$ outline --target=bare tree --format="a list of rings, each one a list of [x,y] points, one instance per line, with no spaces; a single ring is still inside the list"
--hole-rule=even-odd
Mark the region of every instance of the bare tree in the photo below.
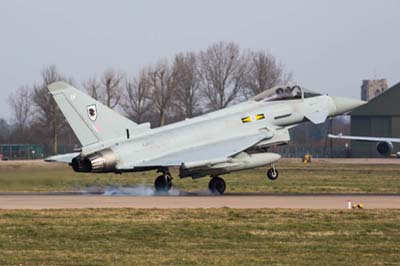
[[[83,84],[83,85],[91,97],[101,102],[112,109],[116,107],[119,103],[121,99],[121,95],[123,91],[122,89],[123,85],[124,75],[112,69],[107,69],[102,75],[99,80],[94,77],[91,78]]]
[[[151,88],[146,75],[143,70],[138,77],[126,82],[125,89],[126,96],[124,100],[121,105],[125,113],[136,122],[140,123],[144,122],[145,115],[149,112],[150,106],[150,90]]]
[[[27,86],[21,86],[10,95],[8,101],[10,106],[13,113],[13,120],[16,125],[19,134],[23,137],[26,129],[29,124],[30,120],[32,116],[32,109],[31,92]]]
[[[121,98],[122,88],[123,75],[111,69],[110,69],[106,71],[105,71],[102,77],[101,82],[103,86],[105,94],[105,103],[108,107],[113,108],[114,108],[118,105]]]
[[[237,44],[220,42],[210,46],[207,50],[200,53],[200,68],[202,79],[202,85],[204,88],[204,93],[209,103],[209,107],[213,110],[224,108],[234,101],[243,88],[245,75],[247,68],[247,60],[246,56],[241,54]]]
[[[1,118],[0,119],[0,142],[5,142],[9,140],[10,132],[11,132],[11,128],[10,126],[5,119]]]
[[[93,78],[89,78],[85,83],[84,81],[83,86],[86,90],[90,96],[96,100],[100,101],[101,100],[100,98],[101,94],[99,81],[95,78],[97,77],[91,77]]]
[[[291,74],[285,72],[283,67],[281,64],[277,63],[275,58],[270,54],[263,51],[259,51],[250,53],[249,69],[246,75],[245,85],[246,87],[245,96],[250,97],[256,95],[275,86],[285,84],[291,80]]]
[[[41,74],[42,76],[42,84],[34,86],[33,95],[32,99],[36,107],[36,117],[35,115],[36,122],[40,124],[42,128],[46,129],[51,131],[53,150],[54,154],[58,154],[58,138],[60,131],[66,125],[65,120],[62,114],[51,95],[48,92],[47,86],[52,83],[58,81],[66,81],[71,83],[71,80],[68,80],[58,72],[55,65],[51,65],[44,68]]]
[[[151,88],[151,98],[155,108],[157,110],[159,126],[165,125],[167,113],[170,109],[175,86],[176,74],[170,66],[166,60],[157,64],[154,69],[150,68],[148,72],[148,76],[149,84]]]
[[[198,67],[198,60],[194,52],[184,54],[182,53],[176,55],[173,67],[174,71],[176,74],[176,87],[174,95],[174,101],[175,105],[180,113],[189,118],[194,116],[197,111],[199,107],[200,101],[200,75]]]

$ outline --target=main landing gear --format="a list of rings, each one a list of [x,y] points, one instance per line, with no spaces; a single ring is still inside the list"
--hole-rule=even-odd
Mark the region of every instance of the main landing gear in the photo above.
[[[276,169],[274,164],[271,164],[271,168],[267,171],[267,177],[271,180],[275,180],[277,179],[279,175],[277,169]]]
[[[172,185],[172,178],[170,173],[168,169],[166,168],[162,168],[164,169],[159,169],[158,172],[162,174],[156,178],[154,184],[156,192],[160,193],[166,193],[171,189]],[[209,182],[208,187],[210,191],[214,194],[218,194],[220,195],[224,194],[224,193],[226,189],[226,185],[225,180],[218,176],[211,176],[211,180]],[[275,180],[279,177],[278,171],[275,167],[275,165],[271,163],[271,167],[267,172],[267,177],[271,180]]]
[[[167,192],[171,189],[172,185],[172,178],[170,173],[168,169],[161,169],[157,171],[163,173],[155,179],[155,183],[154,184],[156,192],[162,192],[166,193]]]
[[[217,176],[213,176],[209,182],[209,186],[208,184],[209,189],[213,194],[217,194],[222,195],[225,191],[226,187],[226,183],[225,183],[224,179],[221,178]]]

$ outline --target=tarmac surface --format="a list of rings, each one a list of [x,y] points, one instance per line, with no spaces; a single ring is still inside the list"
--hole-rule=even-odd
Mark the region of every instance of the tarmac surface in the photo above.
[[[85,195],[73,193],[48,193],[44,194],[36,193],[4,193],[0,195],[0,209],[65,209],[98,208],[136,208],[143,209],[158,208],[162,209],[175,208],[220,208],[224,207],[233,208],[278,208],[301,209],[348,209],[348,200],[355,204],[363,204],[365,209],[377,209],[400,208],[400,195],[358,194],[303,194],[299,195],[293,194],[263,194],[259,193],[253,194],[229,194],[221,196],[205,195],[163,196],[136,196],[116,195],[112,196],[91,194],[92,195]]]
[[[366,209],[382,209],[395,208],[400,209],[400,194],[288,194],[266,193],[228,193],[222,196],[211,195],[208,191],[188,192],[177,190],[171,192],[167,195],[154,195],[152,187],[137,187],[133,188],[121,189],[107,191],[95,190],[80,192],[49,192],[41,193],[29,192],[25,193],[15,192],[0,192],[0,209],[61,209],[66,208],[71,209],[78,208],[138,208],[143,209],[158,208],[162,209],[173,208],[219,208],[223,207],[234,208],[277,208],[300,209],[347,209],[349,200],[353,203],[358,204],[362,203]],[[400,159],[378,159],[313,159],[313,163],[356,164],[400,164]],[[49,165],[41,160],[33,161],[1,161],[0,164],[4,166],[19,164]],[[281,159],[290,162],[299,162],[295,159]]]

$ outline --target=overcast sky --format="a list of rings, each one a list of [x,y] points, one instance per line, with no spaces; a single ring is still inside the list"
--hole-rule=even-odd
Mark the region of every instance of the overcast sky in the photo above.
[[[73,77],[77,84],[91,76],[102,72],[109,67],[134,75],[140,67],[156,62],[160,58],[172,58],[175,53],[183,51],[198,51],[217,41],[232,41],[240,45],[242,49],[268,50],[294,74],[294,80],[305,87],[334,95],[360,98],[361,79],[388,78],[390,86],[400,81],[400,20],[398,16],[400,1],[394,0],[334,0],[295,0],[257,1],[211,0],[125,1],[39,0],[31,1],[1,0],[0,8],[0,117],[11,118],[7,100],[9,93],[21,85],[34,83],[40,81],[40,70],[46,65],[55,64],[61,72]]]

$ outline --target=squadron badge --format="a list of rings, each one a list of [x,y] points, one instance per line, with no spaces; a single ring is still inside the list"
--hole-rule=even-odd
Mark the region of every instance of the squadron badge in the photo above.
[[[89,118],[91,121],[95,121],[97,118],[97,110],[96,105],[89,105],[91,106],[87,106],[87,111]]]

